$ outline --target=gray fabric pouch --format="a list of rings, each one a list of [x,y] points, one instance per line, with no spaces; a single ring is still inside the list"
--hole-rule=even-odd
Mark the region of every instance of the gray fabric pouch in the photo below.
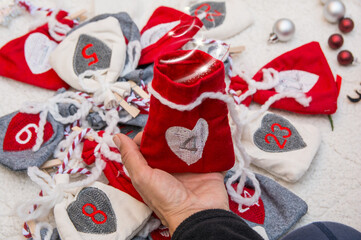
[[[64,129],[63,125],[55,121],[49,113],[46,121],[48,122],[45,126],[45,130],[48,134],[45,133],[44,137],[44,141],[39,150],[35,152],[31,151],[35,143],[37,136],[36,132],[38,128],[39,114],[28,114],[15,112],[0,118],[0,164],[1,164],[15,171],[25,170],[31,166],[35,166],[39,167],[50,158],[59,142],[63,139],[64,133]]]
[[[249,207],[244,206],[240,206],[229,198],[230,210],[231,210],[238,215],[252,228],[263,237],[266,239],[273,240],[278,239],[283,235],[307,213],[308,207],[305,201],[304,201],[296,195],[273,180],[259,174],[255,174],[261,186],[261,196],[258,202]],[[255,193],[251,181],[246,181],[242,196],[251,196]],[[230,170],[225,177],[225,183],[233,173]],[[238,183],[233,184],[234,188]]]

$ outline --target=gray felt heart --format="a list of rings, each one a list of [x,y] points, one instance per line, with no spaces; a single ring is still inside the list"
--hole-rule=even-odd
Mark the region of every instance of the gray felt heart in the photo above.
[[[226,9],[225,2],[201,2],[190,7],[190,14],[197,17],[202,21],[204,25],[207,30],[218,27],[220,25],[224,22],[226,14]]]
[[[116,220],[116,216],[113,210],[110,200],[104,192],[97,188],[92,187],[88,187],[81,190],[78,195],[76,200],[67,207],[67,212],[69,217],[76,229],[80,232],[95,234],[109,234],[115,232],[117,229]]]
[[[100,40],[94,37],[84,34],[79,36],[77,45],[75,51],[73,59],[73,67],[76,74],[79,75],[87,70],[94,70],[105,69],[109,67],[112,53],[111,49],[104,43]]]
[[[303,140],[301,136],[293,125],[289,121],[282,117],[275,114],[266,114],[262,120],[261,127],[255,132],[253,136],[253,140],[256,146],[262,150],[268,152],[286,152],[301,149],[307,146]]]

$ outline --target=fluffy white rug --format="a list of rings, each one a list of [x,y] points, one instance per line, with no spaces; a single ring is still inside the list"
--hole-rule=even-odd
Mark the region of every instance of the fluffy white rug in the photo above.
[[[344,78],[338,103],[339,107],[337,113],[333,115],[335,129],[332,133],[329,122],[326,116],[309,116],[280,111],[277,112],[291,119],[299,119],[320,129],[322,136],[321,146],[309,169],[299,182],[291,184],[275,179],[281,184],[289,189],[306,201],[309,207],[308,212],[295,227],[303,226],[314,221],[335,221],[349,225],[361,231],[361,161],[360,152],[361,102],[356,104],[350,103],[347,99],[346,95],[355,95],[354,90],[360,88],[361,65],[342,67],[337,64],[337,51],[331,50],[327,44],[327,39],[332,33],[339,32],[337,25],[331,24],[323,20],[322,7],[319,0],[286,0],[260,1],[246,0],[255,18],[254,24],[238,35],[226,41],[233,44],[246,46],[246,51],[235,58],[235,68],[242,69],[252,74],[269,61],[283,53],[311,41],[319,41],[334,74],[339,74]],[[25,172],[13,172],[0,165],[0,239],[23,239],[21,232],[23,223],[17,216],[15,212],[17,205],[21,202],[37,195],[39,190],[29,179]],[[53,92],[0,77],[0,116],[10,113],[19,109],[24,101],[42,101],[52,96]],[[345,44],[342,48],[350,50],[355,56],[361,58],[361,2],[357,0],[344,0],[347,10],[347,15],[352,17],[355,23],[355,29],[351,33],[344,35]],[[267,40],[274,22],[278,19],[285,17],[292,19],[296,26],[296,35],[290,42],[268,45]],[[13,21],[9,28],[0,27],[0,47],[12,39],[27,33],[28,29],[39,21],[35,17],[23,16]],[[72,11],[83,8],[93,11],[91,1],[82,0],[74,1],[62,1],[70,5]],[[33,2],[40,6],[54,6],[54,1],[37,0]],[[110,9],[114,9],[115,0],[101,0],[102,5]],[[7,0],[0,2],[1,6],[12,1]],[[254,169],[258,172],[271,176],[259,169]]]

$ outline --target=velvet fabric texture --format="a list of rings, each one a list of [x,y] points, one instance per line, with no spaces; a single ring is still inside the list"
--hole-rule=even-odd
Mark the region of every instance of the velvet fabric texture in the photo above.
[[[205,172],[224,171],[230,169],[234,164],[235,159],[231,134],[228,121],[228,107],[222,100],[206,98],[198,105],[188,111],[178,111],[162,103],[152,95],[150,102],[151,106],[148,121],[145,127],[141,143],[140,150],[151,167],[160,169],[170,172]],[[155,63],[152,87],[162,98],[168,100],[170,104],[187,105],[191,104],[199,98],[201,94],[210,93],[225,93],[224,66],[222,62],[201,51],[177,51],[160,56]]]
[[[169,7],[159,7],[154,12],[146,24],[141,31],[141,38],[142,48],[141,57],[138,64],[141,65],[152,63],[160,55],[175,50],[179,49],[189,41],[200,29],[203,25],[201,21],[197,17],[193,17],[189,15]]]
[[[262,69],[273,68],[279,72],[280,84],[275,89],[265,90],[258,90],[253,97],[254,101],[260,104],[264,104],[269,98],[280,92],[287,91],[304,92],[307,97],[312,97],[312,101],[308,107],[302,106],[293,99],[286,98],[278,101],[271,105],[271,107],[290,111],[298,113],[309,114],[332,114],[336,112],[337,108],[337,100],[341,84],[341,77],[337,76],[335,82],[335,78],[332,73],[327,61],[318,42],[311,42],[279,56],[263,67],[257,72],[253,78],[256,81],[263,81],[263,76]]]
[[[22,82],[43,88],[53,90],[57,90],[61,88],[69,88],[68,84],[63,81],[51,67],[48,61],[51,53],[59,43],[56,40],[52,38],[49,32],[49,27],[47,23],[24,35],[9,42],[0,49],[0,75],[6,77]],[[69,14],[64,11],[60,11],[56,16],[56,20],[61,23],[73,27],[74,24],[72,20],[64,19]]]

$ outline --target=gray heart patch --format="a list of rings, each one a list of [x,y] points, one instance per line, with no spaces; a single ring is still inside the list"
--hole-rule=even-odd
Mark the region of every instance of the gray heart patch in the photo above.
[[[190,7],[190,15],[198,17],[203,23],[205,27],[207,30],[218,27],[219,25],[223,24],[226,14],[226,9],[225,2],[214,2],[208,1],[210,2],[202,2],[194,5]]]
[[[175,155],[176,155],[189,166],[190,165],[196,163],[202,156],[204,147],[208,137],[209,132],[208,125],[207,121],[201,117],[197,122],[193,130],[178,126],[168,128],[165,136],[168,145]]]
[[[301,136],[293,125],[289,121],[282,117],[275,114],[266,114],[262,120],[261,127],[255,132],[253,136],[253,140],[256,146],[262,150],[268,152],[286,152],[301,149],[307,146],[303,140]]]
[[[111,49],[104,43],[100,40],[94,37],[84,34],[79,36],[77,45],[75,51],[73,59],[73,67],[76,74],[79,75],[87,70],[94,70],[105,69],[109,67],[112,53]]]
[[[76,229],[80,232],[95,234],[109,234],[114,232],[117,230],[116,221],[116,217],[109,199],[105,193],[99,189],[92,187],[88,187],[81,190],[78,195],[76,200],[67,207],[67,212],[69,217]]]

